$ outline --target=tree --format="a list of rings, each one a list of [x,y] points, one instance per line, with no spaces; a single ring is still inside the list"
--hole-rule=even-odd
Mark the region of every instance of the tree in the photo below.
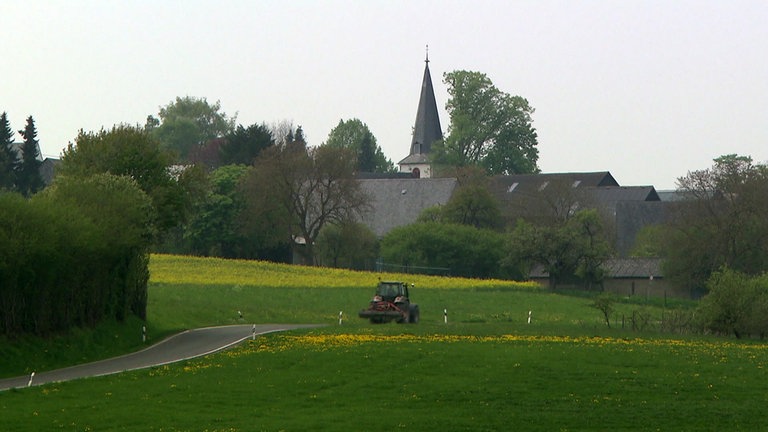
[[[174,173],[169,169],[173,159],[169,152],[161,148],[159,142],[143,129],[125,125],[118,125],[109,130],[102,130],[97,133],[81,131],[75,140],[75,144],[70,143],[63,153],[59,170],[61,175],[85,178],[94,174],[105,173],[128,176],[136,181],[141,189],[151,198],[158,217],[154,222],[158,232],[162,233],[184,221],[194,198],[194,191],[199,190],[191,179],[196,176],[194,168]]]
[[[768,332],[768,277],[764,274],[757,276],[752,276],[724,267],[712,273],[706,284],[709,293],[702,298],[698,309],[700,318],[704,326],[711,331],[723,334],[732,334],[738,338],[755,334],[764,337]]]
[[[603,277],[602,265],[610,255],[610,249],[601,220],[596,210],[581,210],[562,224],[558,225],[536,225],[521,219],[509,236],[507,247],[507,255],[503,262],[505,266],[513,270],[528,274],[534,266],[539,265],[549,276],[550,288],[555,289],[559,282],[580,279],[586,286],[601,282]]]
[[[222,111],[219,100],[210,105],[206,99],[187,96],[177,98],[164,107],[159,108],[159,121],[152,116],[148,117],[145,128],[149,131],[167,148],[176,152],[180,160],[186,160],[190,152],[202,146],[209,140],[223,137],[235,128],[237,115],[230,117]]]
[[[128,176],[108,173],[99,173],[86,177],[63,177],[55,182],[44,198],[64,206],[72,206],[89,221],[94,230],[91,239],[96,249],[88,262],[81,262],[81,271],[86,272],[101,282],[102,286],[92,286],[92,296],[97,296],[107,315],[123,321],[129,313],[146,320],[147,289],[149,276],[149,248],[155,238],[155,209],[150,198],[141,188],[138,182]]]
[[[0,333],[10,335],[29,333],[44,335],[65,331],[73,327],[93,326],[104,319],[124,319],[131,314],[145,319],[148,276],[148,247],[152,236],[153,208],[149,199],[135,181],[125,176],[98,174],[86,178],[58,177],[53,185],[27,200],[17,193],[0,193],[0,267]]]
[[[337,267],[350,268],[360,270],[373,269],[373,263],[377,256],[378,246],[376,235],[367,227],[360,223],[350,221],[338,224],[328,224],[321,231],[317,240],[318,254],[322,264]]]
[[[614,296],[608,293],[601,293],[595,297],[591,306],[599,310],[602,314],[606,324],[610,329],[610,320],[615,310],[614,305],[615,300]]]
[[[40,173],[40,167],[42,163],[40,160],[39,144],[37,138],[37,133],[33,117],[29,116],[26,123],[25,129],[19,132],[23,139],[21,156],[21,160],[16,175],[17,190],[25,196],[28,197],[45,187]]]
[[[321,230],[329,223],[342,223],[354,219],[368,204],[369,199],[360,188],[359,184],[354,178],[354,155],[345,149],[322,147],[306,148],[304,143],[295,141],[282,146],[278,145],[270,147],[261,152],[244,183],[249,215],[256,220],[268,220],[282,228],[283,238],[291,239],[294,249],[302,258],[305,264],[315,265],[314,244]]]
[[[222,165],[236,164],[251,165],[261,151],[274,144],[274,140],[268,127],[264,124],[259,125],[253,124],[246,128],[239,124],[236,129],[226,135],[225,143],[221,146],[219,151]]]
[[[474,174],[459,176],[460,185],[442,210],[442,217],[444,222],[468,225],[479,228],[498,230],[503,224],[499,202],[489,191],[487,176]]]
[[[210,188],[205,197],[195,208],[184,235],[189,242],[193,253],[208,256],[218,256],[230,258],[253,258],[251,251],[256,245],[241,234],[238,217],[244,206],[244,200],[239,190],[239,184],[248,172],[248,168],[244,165],[226,165],[212,172],[209,178]]]
[[[304,135],[302,127],[299,125],[295,127],[291,121],[284,120],[275,123],[270,126],[270,131],[275,145],[283,147],[292,143],[302,146],[306,148],[306,139]]]
[[[666,257],[665,272],[668,277],[682,286],[692,289],[702,289],[711,274],[722,266],[751,275],[756,275],[768,270],[768,256],[764,252],[768,247],[768,221],[765,217],[768,211],[768,165],[753,164],[751,157],[732,154],[715,159],[712,168],[691,172],[678,180],[678,189],[687,199],[678,203],[674,210],[665,244]]]
[[[382,173],[395,171],[394,164],[383,153],[381,149],[378,145],[375,137],[371,132],[367,125],[357,118],[347,120],[340,120],[338,125],[331,130],[326,141],[321,145],[337,148],[345,148],[351,150],[357,156],[357,170],[361,172],[377,172]]]
[[[14,189],[16,185],[16,173],[18,169],[18,157],[13,147],[13,133],[8,120],[6,112],[3,112],[0,116],[0,191],[5,190],[9,191]]]
[[[630,256],[635,257],[652,258],[665,256],[664,247],[666,243],[666,239],[669,235],[669,229],[664,225],[645,225],[638,233],[635,239],[635,244],[630,252]]]
[[[512,96],[497,89],[486,75],[479,72],[459,70],[444,74],[444,81],[448,88],[450,99],[446,105],[451,121],[447,136],[443,142],[437,142],[433,148],[436,163],[444,165],[455,166],[480,165],[491,175],[531,173],[538,172],[537,134],[532,125],[531,115],[535,112],[526,99],[519,96]]]

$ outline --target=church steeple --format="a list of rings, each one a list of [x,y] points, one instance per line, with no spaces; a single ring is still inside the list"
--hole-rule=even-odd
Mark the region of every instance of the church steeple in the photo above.
[[[414,177],[431,177],[431,168],[430,157],[431,147],[434,142],[442,139],[442,130],[440,124],[435,96],[429,69],[428,45],[425,60],[425,66],[419,102],[413,132],[409,155],[398,163],[401,172],[408,172]]]
[[[431,150],[432,142],[442,139],[442,130],[440,124],[435,96],[432,83],[429,67],[428,45],[425,60],[425,67],[416,119],[413,130],[413,135],[411,144],[410,155],[423,154],[428,154]]]

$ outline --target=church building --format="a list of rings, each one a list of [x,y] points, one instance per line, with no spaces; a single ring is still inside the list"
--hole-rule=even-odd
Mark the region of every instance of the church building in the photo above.
[[[398,163],[400,173],[410,173],[412,178],[429,178],[432,176],[430,158],[431,147],[434,142],[443,138],[433,86],[429,69],[429,61],[427,53],[421,91],[409,155]]]

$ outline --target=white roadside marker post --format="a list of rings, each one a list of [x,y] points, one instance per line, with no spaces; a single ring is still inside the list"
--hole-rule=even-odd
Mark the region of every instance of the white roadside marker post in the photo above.
[[[444,309],[444,323],[447,324],[448,322],[448,320],[447,315],[448,317],[447,309]]]
[[[529,310],[528,315],[527,323],[530,324],[531,322],[531,317],[532,311]]]
[[[146,343],[146,326],[142,326],[142,342],[145,343]]]
[[[29,387],[32,385],[34,374],[35,376],[35,372],[32,372],[29,379],[27,387]]]
[[[343,325],[342,324],[343,311],[340,311],[338,316],[339,320],[339,325]]]
[[[256,325],[254,324],[252,328],[252,340],[255,340],[256,334]]]

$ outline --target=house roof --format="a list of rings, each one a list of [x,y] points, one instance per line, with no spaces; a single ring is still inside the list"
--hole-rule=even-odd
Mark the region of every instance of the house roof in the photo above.
[[[606,262],[604,266],[606,268],[608,276],[614,278],[651,278],[649,277],[659,278],[663,277],[662,268],[662,259],[658,258],[640,258],[633,257],[629,258],[621,258],[611,259]]]
[[[439,118],[435,96],[428,64],[429,60],[427,55],[425,62],[425,67],[420,96],[414,128],[410,151],[410,155],[423,154],[427,154],[431,152],[431,146],[433,142],[442,139],[442,131]]]
[[[356,178],[360,180],[365,179],[402,179],[413,178],[413,174],[409,172],[388,172],[384,173],[376,172],[365,172],[361,171],[356,173]]]
[[[397,178],[395,179],[362,179],[358,180],[363,191],[371,197],[371,207],[362,217],[361,222],[368,226],[377,236],[381,237],[394,228],[415,222],[420,214],[424,209],[438,205],[445,205],[451,197],[457,186],[457,180],[453,178]]]
[[[601,203],[605,203],[621,201],[660,201],[659,196],[653,186],[607,186],[603,187],[594,187],[589,189],[589,193],[593,194],[596,200]]]
[[[429,163],[428,155],[424,154],[411,154],[399,162],[398,161],[398,165],[422,164]]]
[[[23,148],[23,143],[18,142],[14,142],[10,144],[10,148],[16,153],[18,159],[21,160],[23,157],[23,153],[22,146]],[[43,158],[40,149],[39,143],[37,143],[37,158],[39,161],[43,161]]]
[[[515,192],[524,193],[534,193],[545,189],[551,184],[557,183],[570,185],[574,188],[597,187],[614,186],[618,187],[619,185],[613,177],[607,170],[602,172],[549,173],[529,174],[520,174],[500,176],[496,176],[491,179],[491,187],[498,192],[511,193]]]
[[[629,258],[615,258],[607,260],[602,266],[606,271],[606,277],[616,279],[649,279],[652,275],[654,279],[663,278],[662,265],[662,259],[658,258],[642,258],[633,257]],[[548,278],[548,274],[542,266],[535,266],[531,271],[529,277],[533,279],[537,279]]]
[[[682,192],[675,190],[658,190],[658,194],[661,201],[682,201],[687,199],[686,194]]]

